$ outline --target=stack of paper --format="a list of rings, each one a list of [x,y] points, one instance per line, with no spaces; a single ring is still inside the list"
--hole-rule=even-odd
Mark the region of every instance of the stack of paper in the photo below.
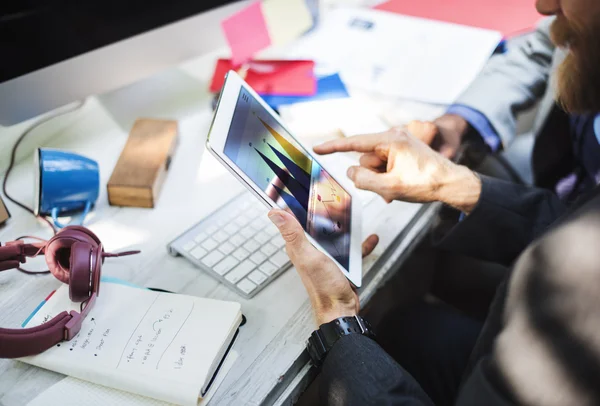
[[[450,104],[462,93],[479,72],[497,46],[502,37],[499,32],[366,9],[343,8],[331,12],[318,28],[297,42],[290,50],[291,57],[314,59],[317,63],[317,73],[330,72],[340,72],[344,82],[348,85],[386,95],[440,104]]]

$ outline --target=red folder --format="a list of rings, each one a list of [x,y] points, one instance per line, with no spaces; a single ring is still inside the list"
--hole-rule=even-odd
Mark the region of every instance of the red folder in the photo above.
[[[532,28],[541,17],[537,12],[533,0],[391,0],[376,7],[375,9],[407,15],[437,20],[471,26],[499,31],[506,36]]]
[[[253,60],[246,65],[248,69],[245,80],[258,94],[278,95],[301,96],[313,96],[316,92],[316,79],[314,73],[314,62],[309,60],[263,60],[257,61]],[[217,63],[210,87],[210,91],[215,93],[220,91],[224,83],[225,74],[230,70],[234,68],[230,59],[219,59]]]

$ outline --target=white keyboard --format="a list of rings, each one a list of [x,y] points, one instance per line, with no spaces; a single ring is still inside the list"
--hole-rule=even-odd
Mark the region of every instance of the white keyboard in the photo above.
[[[168,245],[169,252],[176,256],[181,255],[198,267],[223,283],[245,298],[251,298],[272,281],[291,265],[285,250],[285,243],[277,229],[267,218],[268,208],[249,192],[245,192],[236,197],[185,232]]]

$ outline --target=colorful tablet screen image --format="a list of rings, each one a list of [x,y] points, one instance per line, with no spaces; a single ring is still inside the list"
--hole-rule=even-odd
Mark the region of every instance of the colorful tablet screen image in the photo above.
[[[351,216],[351,197],[330,174],[319,165],[276,121],[247,90],[242,89],[238,98],[224,150],[225,155],[232,161],[262,190],[281,208],[295,215],[307,233],[315,239],[340,265],[349,271]]]

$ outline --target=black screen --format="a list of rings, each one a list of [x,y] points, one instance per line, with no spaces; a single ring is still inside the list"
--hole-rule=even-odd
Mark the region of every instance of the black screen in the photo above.
[[[218,6],[233,2],[236,0],[14,0],[2,2],[0,9],[0,83],[50,65],[130,37],[194,15]]]

